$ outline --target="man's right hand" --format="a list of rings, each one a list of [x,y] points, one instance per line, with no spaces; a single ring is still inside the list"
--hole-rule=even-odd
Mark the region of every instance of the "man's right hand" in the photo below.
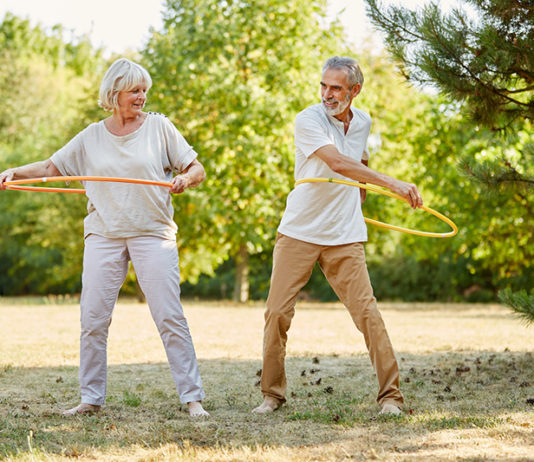
[[[407,183],[403,181],[399,180],[395,180],[394,185],[390,188],[392,192],[396,193],[407,200],[411,207],[415,209],[423,206],[423,201],[422,197],[417,188],[415,184]]]
[[[341,154],[335,146],[330,144],[320,148],[313,153],[322,160],[335,172],[359,182],[367,182],[379,186],[387,188],[407,200],[411,207],[415,209],[423,205],[423,200],[417,188],[414,184],[407,183],[376,171],[368,167],[363,163],[355,160],[348,156]]]

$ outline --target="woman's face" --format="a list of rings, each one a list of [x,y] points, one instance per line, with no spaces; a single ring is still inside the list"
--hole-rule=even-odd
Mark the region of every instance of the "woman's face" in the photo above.
[[[146,85],[142,84],[130,90],[119,92],[118,99],[117,99],[119,110],[122,113],[134,115],[137,115],[141,113],[146,101],[146,97],[148,89]]]

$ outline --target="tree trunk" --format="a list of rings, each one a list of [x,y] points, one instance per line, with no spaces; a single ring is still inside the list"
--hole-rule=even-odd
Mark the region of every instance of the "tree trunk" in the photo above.
[[[234,288],[233,301],[240,303],[246,303],[249,298],[249,266],[248,262],[249,258],[248,250],[246,244],[241,244],[236,259],[236,276]]]

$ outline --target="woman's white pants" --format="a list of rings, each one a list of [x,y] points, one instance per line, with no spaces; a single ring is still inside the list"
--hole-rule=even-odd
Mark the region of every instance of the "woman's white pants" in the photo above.
[[[152,315],[161,337],[180,399],[182,403],[202,400],[205,396],[202,385],[195,352],[189,329],[180,300],[180,281],[177,246],[175,241],[152,236],[147,236],[119,239],[110,239],[92,233],[85,240],[82,282],[81,312],[80,363],[79,377],[81,390],[81,402],[100,406],[105,402],[107,379],[107,339],[113,311],[121,287],[127,275],[129,259],[132,261],[139,284],[144,293]],[[135,341],[135,332],[131,332],[132,340]]]

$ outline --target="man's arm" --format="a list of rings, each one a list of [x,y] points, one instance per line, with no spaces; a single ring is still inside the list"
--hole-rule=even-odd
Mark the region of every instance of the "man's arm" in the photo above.
[[[386,188],[406,199],[413,209],[423,206],[423,200],[417,188],[414,184],[404,182],[377,171],[373,170],[362,163],[340,153],[335,146],[330,144],[320,148],[314,153],[330,167],[335,172],[342,175],[357,181],[369,183]]]
[[[367,190],[363,188],[360,188],[360,193],[361,203],[362,205],[366,198],[366,196]],[[363,159],[361,161],[367,168],[368,166],[369,160]],[[362,184],[365,184],[365,182],[361,181]]]
[[[62,176],[61,172],[57,168],[50,159],[37,162],[14,168],[8,169],[1,173],[0,174],[0,190],[5,190],[6,188],[4,183],[11,180],[32,178],[45,177]]]

